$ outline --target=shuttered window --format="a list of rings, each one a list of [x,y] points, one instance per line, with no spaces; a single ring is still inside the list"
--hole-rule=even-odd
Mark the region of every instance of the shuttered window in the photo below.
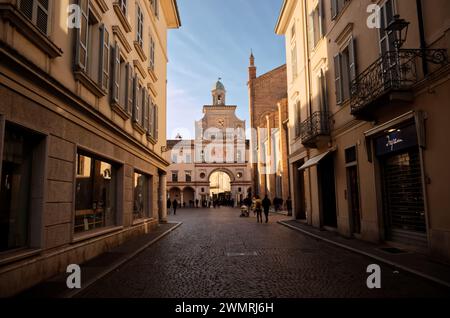
[[[149,107],[150,109],[149,97],[148,92],[146,88],[144,88],[143,91],[143,121],[142,126],[146,132],[148,132],[149,126],[149,120],[150,112]]]
[[[81,22],[80,27],[77,31],[76,56],[76,61],[77,65],[80,70],[87,71],[88,55],[88,23],[89,1],[87,0],[79,0],[79,4],[81,12],[81,17],[80,15]]]
[[[127,0],[119,0],[119,5],[121,10],[125,17],[127,16]]]
[[[120,47],[118,43],[116,42],[114,47],[113,54],[113,60],[112,62],[113,66],[113,70],[112,91],[112,101],[117,104],[119,104],[119,100],[120,96],[119,97],[120,87]]]
[[[158,123],[159,120],[158,115],[158,106],[156,105],[153,106],[154,112],[153,118],[154,120],[154,136],[153,136],[155,140],[158,140],[159,136]]]
[[[151,8],[154,14],[158,19],[159,16],[159,1],[157,0],[150,0],[150,2]]]
[[[143,46],[143,24],[144,18],[143,13],[140,7],[141,6],[137,6],[137,30],[136,28],[137,36],[137,41],[142,48]]]
[[[48,34],[49,16],[49,0],[20,0],[19,5],[19,10],[42,32],[47,35]]]
[[[350,79],[350,83],[356,79],[356,60],[355,43],[355,39],[353,38],[351,38],[348,48],[349,54],[349,67]]]
[[[337,104],[343,103],[342,102],[342,89],[341,70],[341,55],[339,52],[334,58],[335,81],[336,96],[336,100]]]
[[[291,55],[292,73],[292,81],[293,81],[297,78],[298,74],[298,72],[297,67],[298,69],[297,62],[297,50],[295,42],[291,50]]]
[[[154,104],[152,99],[150,99],[149,108],[149,120],[148,135],[154,138]]]
[[[325,33],[324,19],[323,14],[323,0],[319,0],[318,4],[313,11],[309,16],[308,35],[310,50],[313,50],[320,40],[324,37]]]
[[[133,69],[130,63],[127,63],[126,67],[126,71],[127,75],[126,76],[127,80],[126,93],[126,109],[127,113],[131,116],[133,112],[134,102],[134,78]]]
[[[142,87],[139,83],[139,79],[135,76],[134,81],[134,102],[133,100],[134,105],[133,116],[133,121],[138,124],[140,125],[142,122]]]
[[[100,52],[100,81],[102,89],[106,91],[108,90],[109,77],[110,61],[110,50],[109,37],[109,33],[106,28],[105,25],[101,25],[100,30],[100,41],[102,44]]]
[[[338,54],[334,58],[335,77],[335,81],[337,104],[340,104],[350,97],[351,93],[351,87],[352,83],[356,78],[357,71],[356,66],[356,40],[352,37],[349,41],[347,46]]]
[[[155,66],[155,43],[152,36],[150,36],[150,57],[149,61],[150,65],[149,66],[151,70],[154,70]]]
[[[349,2],[352,0],[331,0],[331,17],[333,21],[342,11],[347,2]]]

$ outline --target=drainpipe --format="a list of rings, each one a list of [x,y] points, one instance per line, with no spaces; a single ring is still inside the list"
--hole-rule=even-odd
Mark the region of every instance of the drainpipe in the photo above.
[[[424,22],[423,16],[422,1],[420,0],[416,0],[417,11],[418,17],[419,32],[420,40],[420,48],[422,51],[422,64],[424,76],[427,76],[429,72],[427,62],[425,58],[425,50],[427,46],[425,39]]]

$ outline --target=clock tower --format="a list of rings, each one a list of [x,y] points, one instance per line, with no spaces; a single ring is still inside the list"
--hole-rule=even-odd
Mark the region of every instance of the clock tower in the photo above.
[[[222,82],[220,77],[219,79],[214,86],[212,90],[213,104],[215,106],[221,106],[226,105],[226,101],[225,99],[226,95],[226,91],[224,86]]]

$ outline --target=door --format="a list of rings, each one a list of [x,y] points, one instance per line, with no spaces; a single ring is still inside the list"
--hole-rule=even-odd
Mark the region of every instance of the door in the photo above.
[[[361,234],[361,224],[360,201],[359,186],[357,166],[355,165],[347,168],[348,196],[349,207],[350,213],[350,224],[352,233],[357,234]]]
[[[384,210],[387,239],[390,240],[422,247],[427,247],[425,209],[421,175],[420,156],[418,148],[415,147],[406,151],[384,157],[382,161],[384,192]]]
[[[304,160],[302,160],[294,165],[294,172],[293,170],[294,178],[294,189],[293,189],[295,204],[295,215],[296,219],[301,220],[307,220],[306,209],[305,191],[304,180],[304,171],[297,170],[304,164]]]
[[[336,228],[337,226],[336,201],[335,181],[334,164],[334,158],[332,154],[331,154],[322,159],[318,166],[318,173],[320,192],[320,202],[321,206],[322,222],[323,226],[326,226]]]

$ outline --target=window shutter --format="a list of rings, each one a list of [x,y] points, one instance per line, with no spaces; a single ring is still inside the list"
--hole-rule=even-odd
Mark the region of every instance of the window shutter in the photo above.
[[[138,5],[137,8],[137,41],[142,48],[143,46],[143,14],[141,9]]]
[[[325,33],[325,29],[324,20],[325,22],[324,15],[323,4],[323,0],[319,0],[318,8],[319,20],[319,30],[320,38],[324,37]]]
[[[33,16],[33,0],[20,0],[19,10],[29,19],[32,20]]]
[[[49,6],[49,0],[38,0],[40,1],[36,1],[37,5],[36,20],[36,24],[37,28],[45,34],[47,34],[48,30],[48,20],[49,16],[48,12]]]
[[[154,139],[157,140],[158,140],[159,133],[158,122],[158,106],[156,105],[154,105]]]
[[[148,92],[146,88],[144,88],[143,91],[143,123],[142,125],[147,133],[148,130],[149,124],[149,99]]]
[[[150,36],[150,67],[153,71],[154,70],[155,54],[155,43],[152,37]]]
[[[337,1],[339,0],[331,0],[331,17],[333,21],[336,18],[338,9],[338,5]]]
[[[159,9],[158,0],[150,0],[150,2],[151,8],[154,14],[158,19],[159,16]]]
[[[125,0],[120,0],[120,7],[122,12],[126,17],[127,13],[127,1]]]
[[[100,72],[99,81],[101,86],[103,90],[107,91],[108,89],[109,76],[110,62],[110,54],[109,37],[109,33],[103,23],[100,28],[100,44],[101,42],[100,49]]]
[[[132,66],[128,62],[126,66],[127,73],[126,78],[127,76],[127,81],[126,86],[127,84],[126,91],[126,105],[125,105],[127,113],[131,116],[133,112],[133,100],[134,102],[133,96],[134,90],[133,92],[134,87],[133,72]]]
[[[349,63],[350,79],[350,83],[356,79],[356,49],[355,45],[356,43],[354,38],[352,37],[349,44]]]
[[[327,110],[328,112],[328,106],[327,89],[326,78],[325,74],[323,70],[321,70],[320,73],[319,79],[321,103],[321,110],[326,112]]]
[[[138,79],[136,75],[135,74],[133,81],[133,120],[134,122],[138,122],[139,105],[138,90]]]
[[[118,105],[119,101],[120,79],[120,48],[118,43],[116,41],[113,53],[113,71],[112,92],[112,98],[113,102],[117,103]]]
[[[314,33],[314,15],[313,13],[308,16],[308,39],[309,51],[311,51],[313,50],[315,46]]]
[[[153,100],[151,100],[149,104],[149,125],[148,134],[152,137],[154,137],[154,115],[155,117],[154,111],[154,107]]]
[[[295,80],[297,77],[298,73],[297,68],[298,68],[297,63],[297,49],[295,43],[293,47],[291,50],[291,54],[292,72],[292,80]]]
[[[341,67],[341,55],[337,54],[334,58],[335,79],[336,96],[336,100],[337,104],[338,104],[342,103],[343,91],[342,86]]]
[[[85,71],[87,70],[88,56],[87,51],[88,53],[88,22],[89,0],[79,0],[79,4],[81,12],[81,25],[79,29],[77,29],[76,46],[76,67],[81,70]]]

